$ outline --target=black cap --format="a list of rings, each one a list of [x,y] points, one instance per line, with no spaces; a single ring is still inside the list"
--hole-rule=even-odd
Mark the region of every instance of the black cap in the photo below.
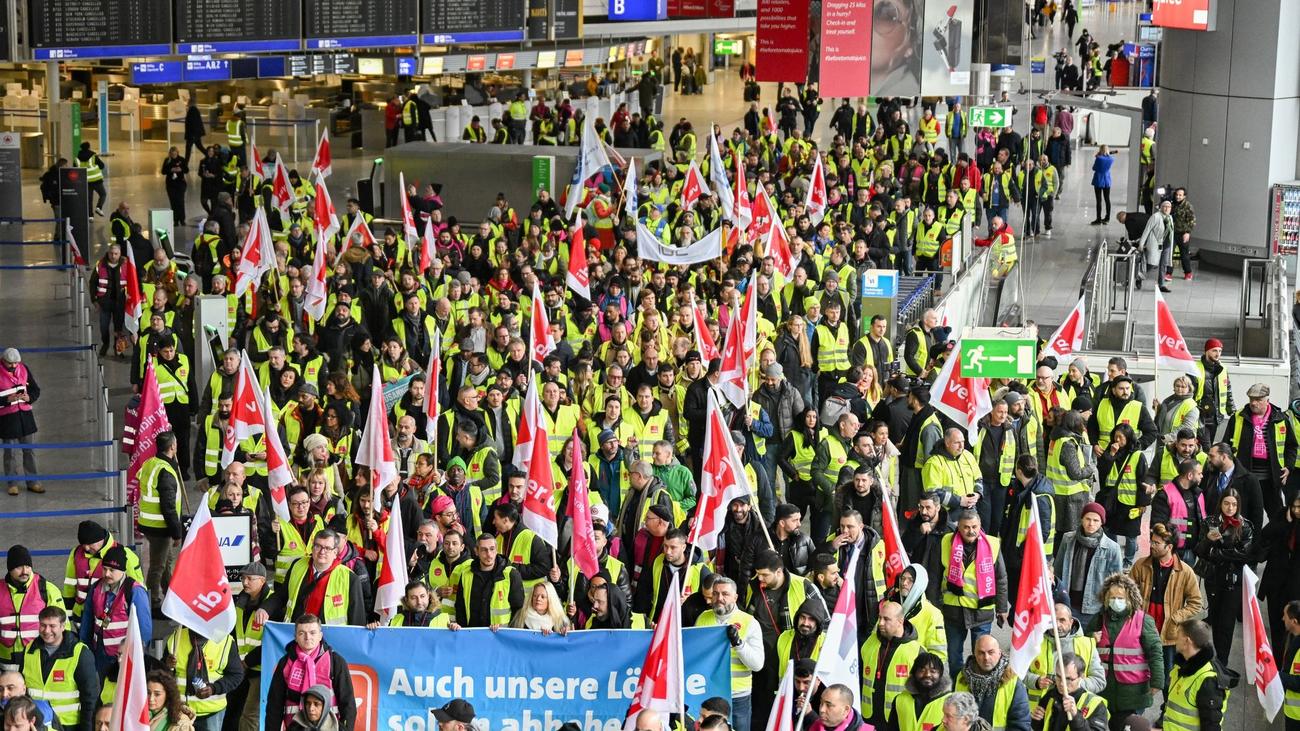
[[[656,504],[649,507],[649,512],[659,518],[673,525],[673,515],[670,509],[664,505]]]
[[[25,566],[30,567],[33,565],[31,553],[24,545],[14,545],[7,551],[7,570],[12,571],[17,568]]]
[[[468,724],[474,722],[475,714],[473,706],[463,699],[456,699],[449,702],[440,708],[433,709],[432,713],[439,722],[449,722],[454,721]]]
[[[114,544],[104,555],[101,561],[102,567],[125,571],[127,567],[127,556],[125,548],[119,544]]]
[[[1094,406],[1092,400],[1085,396],[1079,396],[1072,400],[1071,408],[1072,410],[1082,412],[1092,410]]]
[[[93,521],[85,520],[80,523],[78,527],[77,538],[79,545],[87,545],[108,539],[109,535],[108,531],[101,525]]]

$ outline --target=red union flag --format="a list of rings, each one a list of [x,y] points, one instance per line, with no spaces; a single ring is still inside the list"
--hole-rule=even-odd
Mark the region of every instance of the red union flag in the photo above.
[[[118,655],[119,661],[109,727],[109,731],[149,731],[151,727],[143,650],[144,643],[140,633],[135,607],[131,606],[127,635],[120,647]]]
[[[705,191],[705,182],[702,174],[692,158],[686,173],[681,192],[683,209],[691,209]]]
[[[769,229],[774,225],[779,225],[779,218],[776,214],[775,209],[761,182],[757,186],[751,212],[751,223],[748,232],[752,239],[768,240],[770,234]]]
[[[139,335],[139,320],[143,313],[144,297],[140,284],[139,271],[135,260],[132,246],[127,245],[122,260],[124,262],[122,275],[125,285],[124,323],[125,329],[134,335]]]
[[[966,429],[971,443],[978,437],[978,420],[993,409],[988,391],[988,379],[960,377],[960,343],[958,343],[949,356],[931,388],[932,403],[935,407]]]
[[[572,557],[577,568],[589,579],[595,576],[600,570],[599,551],[594,540],[594,529],[589,498],[588,482],[581,451],[581,439],[579,431],[574,429],[572,469],[568,488],[569,514],[573,522]]]
[[[766,255],[773,258],[774,269],[785,277],[792,277],[795,267],[795,261],[784,226],[779,222],[769,222],[766,249]],[[765,193],[762,198],[766,200]]]
[[[908,566],[910,562],[903,545],[897,519],[889,493],[888,486],[881,484],[880,488],[882,497],[882,525],[883,541],[885,549],[885,576],[887,586],[892,588],[898,575]]]
[[[1082,349],[1085,327],[1085,299],[1081,297],[1075,307],[1048,340],[1040,355],[1040,359],[1051,356],[1062,359]]]
[[[549,439],[540,402],[537,397],[536,377],[530,380],[529,392],[523,408],[531,410],[532,430],[527,469],[527,483],[521,511],[521,520],[525,527],[531,530],[553,547],[558,545],[558,533],[554,503],[555,488],[549,444]]]
[[[405,553],[400,499],[394,499],[387,522],[387,530],[381,542],[381,564],[375,590],[375,609],[382,617],[382,624],[387,625],[397,613],[409,579],[407,563],[404,559]]]
[[[140,418],[135,430],[127,473],[127,492],[128,502],[138,518],[139,492],[139,472],[145,462],[156,455],[156,438],[158,434],[171,429],[160,395],[152,358],[146,363],[146,369],[141,391],[141,400],[136,412]]]
[[[341,224],[323,178],[318,176],[315,184],[316,190],[316,196],[313,203],[314,207],[314,224],[318,233],[318,238],[327,241],[333,237],[341,228]]]
[[[1256,575],[1248,565],[1243,570],[1242,603],[1244,667],[1247,680],[1255,686],[1260,701],[1270,721],[1274,719],[1284,703],[1284,691],[1278,671],[1274,654],[1269,642],[1256,593]]]
[[[690,543],[705,552],[716,549],[730,503],[735,499],[748,497],[752,492],[741,460],[722,417],[722,405],[718,402],[714,389],[708,391],[708,417],[703,455],[702,482]],[[669,596],[679,596],[670,592]]]
[[[316,242],[310,279],[307,284],[303,309],[312,320],[318,322],[324,319],[328,298],[328,284],[329,268],[327,262],[328,237],[318,227],[318,237]]]
[[[549,320],[547,316],[539,285],[539,280],[535,277],[532,293],[531,302],[529,343],[532,359],[539,362],[556,349],[556,345],[551,336]]]
[[[321,177],[328,177],[332,171],[332,158],[329,138],[328,137],[328,128],[322,130],[314,160],[312,164],[311,171]]]
[[[589,284],[590,278],[586,248],[586,244],[581,223],[575,228],[571,246],[566,279],[567,286],[588,301],[591,299]]]
[[[684,713],[685,695],[681,608],[680,601],[666,601],[656,624],[624,726],[624,731],[633,731],[636,727],[636,717],[643,710],[655,710],[662,714]],[[674,572],[668,596],[681,596],[680,574]]]
[[[793,712],[796,701],[796,695],[793,684],[794,676],[793,670],[794,660],[790,658],[786,665],[776,699],[772,707],[766,726],[766,731],[794,731],[794,719]]]
[[[259,390],[262,422],[265,426],[264,439],[266,458],[268,489],[274,511],[279,518],[286,521],[290,520],[286,494],[286,488],[294,482],[287,453],[280,439],[276,415],[269,392],[263,393]]]
[[[271,175],[271,181],[272,185],[271,196],[272,203],[283,215],[287,215],[295,197],[295,191],[289,177],[288,170],[277,152]]]
[[[377,363],[373,366],[371,394],[366,424],[362,434],[355,462],[370,468],[371,487],[374,493],[374,504],[378,506],[381,502],[380,494],[384,487],[398,478],[396,463],[388,428],[387,410],[384,403],[381,376]]]
[[[692,307],[694,318],[694,328],[698,350],[705,364],[721,356],[711,334],[708,329],[702,305],[697,302]]]
[[[206,500],[200,500],[198,511],[191,524],[177,558],[167,593],[162,602],[162,613],[180,624],[211,640],[218,640],[230,634],[235,625],[236,615],[216,535]]]
[[[403,233],[409,246],[419,237],[419,233],[416,227],[404,178],[404,172],[399,172],[399,183],[401,206]]]
[[[435,331],[433,344],[426,370],[426,390],[424,412],[426,419],[426,439],[429,445],[433,446],[437,445],[437,424],[441,411],[439,404],[441,377],[441,355],[442,343],[440,331]]]
[[[1054,621],[1054,606],[1041,530],[1041,519],[1036,498],[1030,498],[1031,516],[1022,550],[1023,562],[1015,605],[1016,609],[1012,632],[1010,666],[1017,675],[1024,675],[1040,652],[1043,639],[1047,632],[1053,631]]]
[[[1176,370],[1187,373],[1196,379],[1202,377],[1197,367],[1197,360],[1190,352],[1168,305],[1158,290],[1155,293],[1156,315],[1155,329],[1156,341],[1156,366]]]
[[[236,377],[232,398],[232,409],[224,435],[223,448],[220,464],[223,469],[233,461],[236,448],[240,441],[264,433],[266,429],[266,423],[263,417],[264,411],[260,403],[262,397],[258,380],[254,373],[246,351],[241,351],[241,365]]]
[[[346,235],[346,239],[341,249],[345,251],[353,245],[361,246],[367,249],[377,242],[362,213],[358,212],[353,221],[349,230]],[[359,241],[353,240],[358,238],[359,234]]]
[[[237,296],[243,296],[250,288],[256,291],[264,274],[276,267],[276,250],[264,208],[258,207],[243,245],[241,259],[237,270],[234,291]]]
[[[828,197],[822,160],[820,154],[814,154],[814,165],[810,180],[805,202],[806,212],[814,224],[818,224],[824,216],[828,201]]]

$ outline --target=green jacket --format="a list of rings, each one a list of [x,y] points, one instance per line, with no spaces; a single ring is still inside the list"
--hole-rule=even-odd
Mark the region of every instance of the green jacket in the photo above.
[[[1112,715],[1149,707],[1154,703],[1151,687],[1164,687],[1167,670],[1164,665],[1163,643],[1152,618],[1148,615],[1144,619],[1140,642],[1148,661],[1151,677],[1149,686],[1117,685],[1111,667],[1104,667],[1107,676],[1105,689],[1099,694],[1106,700]],[[1090,620],[1086,633],[1092,635],[1101,631],[1103,617],[1110,637],[1117,637],[1129,615],[1118,619],[1111,617],[1110,609],[1104,609]]]
[[[674,501],[685,511],[693,510],[697,501],[696,486],[690,469],[675,462],[668,465],[653,465],[654,475],[660,479],[667,488]]]

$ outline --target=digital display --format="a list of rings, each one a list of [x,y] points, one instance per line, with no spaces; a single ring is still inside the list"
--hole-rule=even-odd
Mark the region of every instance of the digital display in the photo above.
[[[286,76],[286,57],[280,56],[271,56],[267,57],[259,57],[257,60],[258,65],[257,74],[259,78],[278,78]]]
[[[479,0],[475,3],[462,0],[425,0],[422,30],[424,43],[445,44],[484,42],[516,41],[525,39],[525,7],[528,0]]]
[[[165,56],[171,54],[171,13],[170,0],[29,0],[30,43],[35,58],[39,60],[111,57],[116,56]]]
[[[416,44],[418,37],[414,30],[418,21],[418,0],[304,0],[305,15],[303,23],[307,49],[384,47]]]
[[[402,76],[411,76],[416,74],[416,59],[413,57],[396,57],[396,74]]]
[[[384,74],[384,59],[380,58],[359,58],[357,61],[358,72],[363,75],[379,76]]]
[[[301,48],[300,38],[302,29],[301,3],[288,0],[175,0],[175,35],[178,53],[187,54],[297,50]]]
[[[434,56],[432,57],[424,57],[422,60],[422,65],[421,74],[427,76],[443,74],[444,62],[444,57],[440,56]]]
[[[547,69],[554,68],[556,64],[556,51],[538,51],[537,64],[536,63],[538,69]]]

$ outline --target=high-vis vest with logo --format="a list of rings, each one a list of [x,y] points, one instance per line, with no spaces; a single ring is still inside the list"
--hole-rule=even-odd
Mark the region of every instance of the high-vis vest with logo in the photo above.
[[[175,674],[178,688],[182,694],[184,702],[200,717],[220,712],[226,708],[227,700],[224,694],[214,694],[204,698],[189,693],[188,670],[193,649],[189,631],[183,628],[179,628],[166,638],[166,652],[176,659]],[[205,680],[210,685],[221,679],[225,674],[232,643],[236,641],[233,635],[227,634],[218,641],[210,640],[204,643],[202,651],[203,666],[206,670]]]
[[[1222,368],[1215,378],[1217,387],[1217,399],[1216,408],[1219,415],[1227,414],[1227,402],[1230,389],[1228,374],[1226,368]],[[1196,388],[1194,398],[1195,403],[1200,404],[1203,398],[1206,379],[1206,372],[1204,362],[1198,359],[1196,366],[1200,375],[1196,382]]]
[[[1029,671],[1037,675],[1050,678],[1054,677],[1057,670],[1056,661],[1056,639],[1049,635],[1043,640],[1039,654],[1033,659]],[[1097,649],[1097,640],[1093,637],[1080,634],[1070,640],[1070,646],[1073,653],[1083,660],[1085,671]],[[1047,689],[1038,688],[1036,683],[1032,686],[1026,685],[1031,705],[1036,705]]]
[[[22,592],[7,581],[0,585],[0,663],[11,657],[16,657],[23,649],[37,638],[39,626],[39,613],[49,604],[62,605],[62,597],[56,594],[46,595],[45,589],[48,582],[35,573]],[[15,602],[15,594],[21,597]]]
[[[1295,691],[1289,689],[1285,691],[1284,707],[1283,708],[1286,718],[1293,720],[1300,721],[1300,691]],[[1290,674],[1295,675],[1300,675],[1300,650],[1297,651],[1290,660]]]
[[[1013,678],[1012,680],[1001,683],[996,693],[993,715],[991,722],[993,731],[1006,731],[1008,714],[1014,699],[1015,690],[1017,686],[1017,680]],[[971,692],[964,672],[958,674],[954,687],[955,691]]]
[[[954,460],[943,454],[932,455],[926,462],[922,472],[923,484],[927,490],[940,489],[948,489],[956,496],[965,497],[976,493],[975,484],[982,476],[975,456],[964,449]]]
[[[790,629],[784,631],[779,635],[776,646],[778,658],[778,667],[783,675],[791,657],[796,630]],[[796,659],[810,659],[816,661],[820,656],[820,652],[825,640],[825,633],[821,631],[818,635],[811,653],[807,658],[801,657]]]
[[[88,555],[80,546],[73,549],[66,564],[64,585],[62,591],[66,607],[70,605],[74,617],[79,617],[93,582],[102,577],[101,559],[107,550],[117,543],[110,537],[103,545],[98,553]],[[127,575],[139,583],[144,581],[138,556],[128,548],[127,553]]]
[[[942,725],[943,717],[943,706],[951,694],[945,693],[932,700],[924,706],[919,717],[917,716],[916,705],[911,695],[904,696],[901,701],[896,700],[895,716],[894,721],[898,727],[899,731],[930,731]]]
[[[190,370],[188,357],[181,353],[176,355],[174,368],[160,361],[155,369],[160,398],[164,404],[178,403],[189,404],[189,374]]]
[[[922,327],[918,325],[910,329],[907,333],[915,336],[918,344],[918,348],[914,359],[923,369],[928,361],[928,353],[929,349],[928,336],[925,332]],[[919,372],[915,372],[910,366],[907,359],[903,358],[903,368],[906,374],[913,377],[919,376]]]
[[[526,528],[519,531],[508,551],[503,542],[503,536],[497,536],[498,552],[507,556],[509,561],[513,564],[527,565],[531,560],[531,550],[536,533]],[[534,586],[546,580],[545,576],[534,579],[523,580],[523,586],[526,593],[530,592]]]
[[[1106,484],[1115,490],[1118,502],[1129,510],[1127,517],[1131,520],[1141,514],[1141,509],[1137,508],[1138,482],[1139,477],[1138,470],[1142,456],[1141,452],[1135,450],[1122,465],[1118,463],[1113,463],[1106,478]]]
[[[1287,419],[1282,419],[1272,423],[1275,449],[1275,458],[1279,468],[1285,468],[1284,459],[1284,454],[1287,436]],[[1245,434],[1253,432],[1253,426],[1246,425],[1242,415],[1239,411],[1234,417],[1234,421],[1231,433],[1236,435],[1237,442],[1235,446],[1240,454]]]
[[[693,594],[701,585],[701,576],[704,566],[703,562],[690,565],[682,576],[681,588],[683,597]],[[657,599],[660,593],[662,584],[662,576],[665,563],[665,556],[661,553],[653,562],[651,575],[652,581],[652,596]]]
[[[1217,682],[1217,673],[1212,662],[1207,662],[1190,676],[1182,677],[1181,668],[1176,665],[1170,675],[1170,684],[1165,709],[1165,719],[1164,728],[1170,731],[1197,731],[1201,728],[1200,713],[1196,703],[1196,698],[1204,682]],[[1231,691],[1225,690],[1219,713],[1225,713]]]
[[[943,591],[943,601],[945,605],[974,609],[993,605],[994,597],[985,598],[981,603],[977,588],[977,559],[973,559],[963,568],[963,593],[959,595],[949,590]],[[956,534],[950,533],[943,536],[941,543],[941,552],[943,573],[946,578],[952,550],[952,542]],[[989,543],[990,557],[994,565],[990,570],[995,571],[1000,549],[1000,539],[992,536],[985,536]]]
[[[275,567],[275,583],[283,583],[293,563],[301,558],[307,557],[310,553],[310,547],[315,537],[325,526],[319,516],[309,516],[308,521],[313,524],[308,537],[305,541],[290,521],[279,519],[280,528],[278,537],[279,547]]]
[[[1118,635],[1112,640],[1105,622],[1102,623],[1102,633],[1098,642],[1097,651],[1102,662],[1119,684],[1147,685],[1152,677],[1141,642],[1141,636],[1146,615],[1140,610],[1136,610],[1132,616],[1124,623]]]
[[[339,565],[334,568],[328,577],[322,609],[322,623],[326,625],[346,625],[348,621],[348,613],[352,572],[347,566]],[[296,561],[289,570],[287,581],[287,607],[297,607],[298,595],[302,588],[304,579],[311,567],[311,558],[307,557]]]
[[[1016,537],[1016,547],[1023,546],[1027,535],[1031,515],[1030,510],[1027,508],[1021,509]],[[1056,532],[1053,525],[1044,525],[1042,529],[1044,545],[1044,552],[1049,559],[1054,555],[1054,543]],[[1031,498],[1037,500],[1039,496],[1035,496]]]
[[[889,718],[895,697],[905,690],[905,685],[910,675],[911,668],[917,656],[925,649],[919,641],[913,640],[899,645],[889,661],[889,667],[877,668],[876,664],[880,658],[881,638],[877,632],[873,632],[861,647],[862,675],[861,697],[863,707],[869,708],[879,682],[884,684],[884,719],[871,719],[878,727]]]
[[[1128,424],[1137,432],[1141,413],[1141,403],[1134,399],[1129,400],[1122,408],[1117,418],[1110,398],[1105,398],[1097,408],[1096,416],[1099,429],[1098,444],[1104,451],[1110,443],[1111,433],[1117,424]]]
[[[511,610],[509,599],[511,573],[517,570],[512,566],[506,566],[500,578],[493,585],[491,589],[492,594],[489,604],[489,622],[493,625],[507,625],[511,619]],[[465,570],[461,576],[460,585],[460,591],[467,601],[472,596],[473,584],[476,578],[475,572],[471,570]],[[469,566],[471,562],[467,562],[462,566]]]
[[[824,322],[816,327],[818,346],[816,354],[818,372],[822,373],[844,371],[849,369],[850,365],[849,357],[850,333],[846,322],[840,321],[834,327],[833,333],[830,325]]]
[[[998,460],[999,483],[1004,488],[1009,486],[1014,475],[1015,461],[1017,454],[1017,447],[1014,430],[1009,423],[1003,431],[1003,438]],[[980,433],[975,446],[975,456],[977,460],[980,458],[986,441],[984,437],[984,433]]]
[[[256,625],[254,617],[256,611],[249,613],[246,617],[245,610],[237,603],[235,607],[236,613],[235,638],[239,655],[243,660],[253,650],[259,648],[262,644],[264,625]],[[274,592],[272,583],[266,582],[261,599],[263,605]],[[250,671],[260,668],[260,663],[255,667],[249,667]]]
[[[915,246],[915,256],[920,257],[926,257],[931,258],[937,255],[939,251],[943,232],[943,224],[936,220],[927,226],[924,222],[918,224]]]
[[[111,604],[107,603],[108,589],[102,580],[92,588],[90,600],[90,616],[82,620],[95,622],[95,632],[106,655],[110,657],[115,657],[128,632],[129,615],[132,604],[132,596],[135,585],[134,580],[128,577],[124,579]]]
[[[22,672],[30,697],[35,700],[43,700],[49,703],[59,722],[66,730],[79,726],[81,714],[80,695],[74,676],[82,652],[88,651],[85,645],[77,642],[71,656],[53,661],[48,677],[42,673],[42,651],[25,653]]]
[[[737,648],[731,648],[730,652],[731,658],[730,668],[731,676],[731,692],[733,697],[739,697],[753,694],[753,672],[741,661]],[[738,626],[739,633],[742,638],[746,635],[751,625],[757,621],[753,616],[736,608],[731,616],[731,623]],[[695,626],[719,626],[718,618],[712,610],[701,615],[697,621]]]
[[[1062,464],[1061,458],[1062,450],[1071,449],[1076,451],[1078,464],[1084,464],[1084,451],[1076,436],[1063,436],[1053,442],[1049,455],[1047,470],[1047,478],[1052,484],[1057,495],[1066,496],[1088,491],[1088,486],[1086,482],[1072,480]]]
[[[163,513],[157,488],[158,479],[162,473],[169,473],[179,487],[183,486],[179,473],[173,465],[164,459],[152,456],[143,466],[140,471],[140,503],[139,526],[143,528],[166,529],[167,525]],[[177,517],[182,513],[182,500],[181,489],[177,489],[174,499],[174,507]]]
[[[1105,707],[1106,703],[1103,698],[1087,691],[1083,691],[1076,701],[1077,712],[1084,718],[1091,718],[1099,708]],[[1053,714],[1059,703],[1049,703],[1046,707],[1043,720],[1043,729],[1053,728],[1050,725]],[[1037,700],[1031,699],[1031,704],[1037,704]]]

